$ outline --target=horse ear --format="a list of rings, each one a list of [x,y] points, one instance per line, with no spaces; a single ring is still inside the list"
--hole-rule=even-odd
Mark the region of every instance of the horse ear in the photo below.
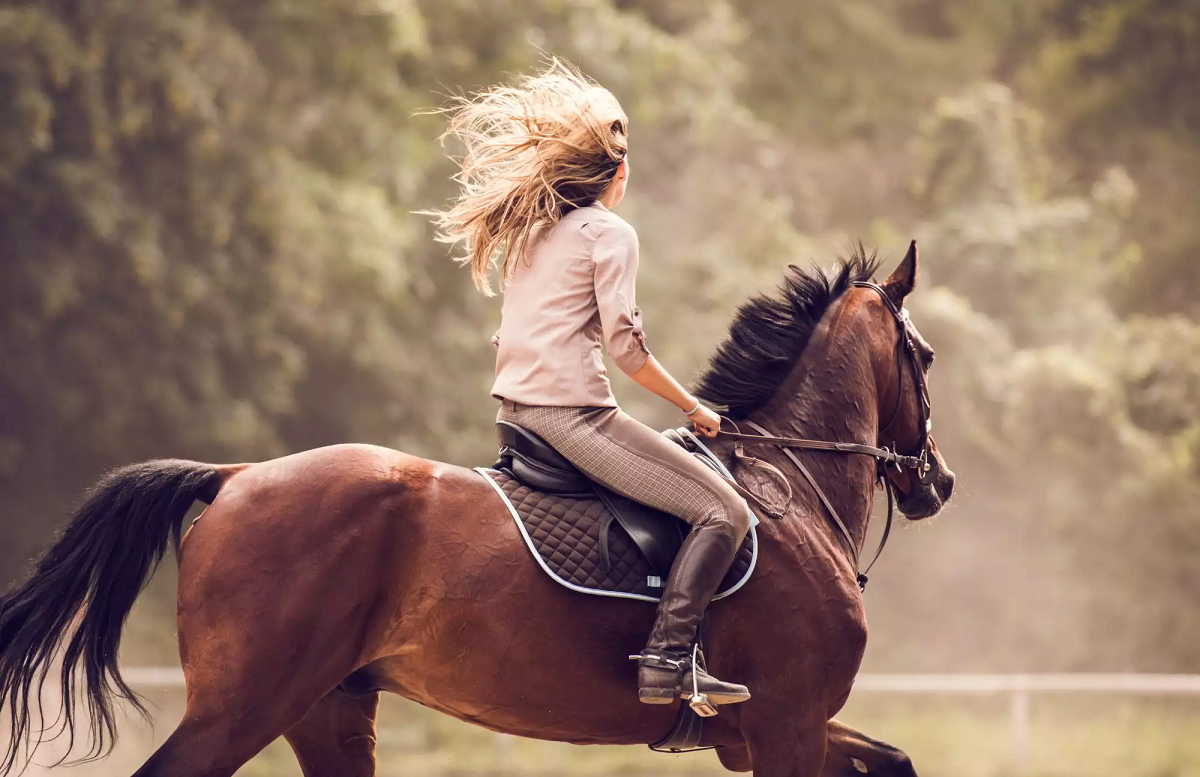
[[[898,308],[903,306],[904,300],[915,288],[918,276],[918,255],[917,242],[913,240],[904,258],[893,272],[881,286]]]

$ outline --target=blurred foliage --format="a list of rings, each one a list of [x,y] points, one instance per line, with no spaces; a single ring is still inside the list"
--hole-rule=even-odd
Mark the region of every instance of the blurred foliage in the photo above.
[[[965,460],[964,482],[975,540],[1030,545],[991,556],[985,569],[977,557],[934,566],[958,594],[1003,598],[962,624],[985,642],[969,662],[977,668],[1033,666],[1134,668],[1194,666],[1190,645],[1197,625],[1183,604],[1199,595],[1194,509],[1200,491],[1194,454],[1200,418],[1196,412],[1199,324],[1182,316],[1122,320],[1106,292],[1138,250],[1123,228],[1138,191],[1125,170],[1111,167],[1082,195],[1052,193],[1049,158],[1038,130],[1044,119],[1000,84],[986,84],[942,100],[925,120],[915,143],[919,164],[916,190],[932,216],[916,230],[926,250],[923,267],[935,288],[912,299],[913,316],[949,363],[948,387],[935,396],[939,443]],[[1172,580],[1173,594],[1159,595],[1163,580]],[[957,520],[946,535],[947,544],[961,528]],[[1159,617],[1162,630],[1142,630]],[[939,560],[954,553],[948,544]]]
[[[1187,311],[1196,316],[1200,305],[1200,234],[1189,216],[1200,212],[1200,2],[1195,0],[1041,0],[1041,8],[1027,34],[1030,58],[1018,79],[1031,98],[1052,109],[1051,131],[1055,147],[1072,162],[1063,169],[1065,176],[1085,176],[1114,163],[1124,164],[1139,183],[1142,193],[1129,226],[1130,234],[1142,245],[1145,261],[1130,270],[1114,299],[1124,308],[1146,312]]]
[[[700,367],[744,295],[775,283],[784,264],[828,259],[858,236],[896,255],[914,233],[921,241],[923,274],[913,316],[940,354],[933,378],[935,431],[962,484],[948,518],[897,539],[868,593],[873,631],[867,666],[876,669],[1110,669],[1198,671],[1200,543],[1193,528],[1200,478],[1200,236],[1194,220],[1200,189],[1196,2],[1085,0],[953,3],[948,0],[686,0],[311,0],[307,2],[0,0],[0,18],[0,320],[0,579],[15,579],[69,501],[106,467],[155,455],[250,461],[332,442],[371,441],[467,465],[492,456],[491,333],[499,316],[413,212],[446,201],[451,169],[436,141],[441,122],[420,109],[534,66],[545,51],[570,58],[619,95],[631,118],[633,182],[622,212],[640,231],[644,260],[639,291],[654,352],[682,376]],[[136,618],[138,660],[170,660],[170,591],[162,585]],[[669,409],[621,379],[617,390],[628,410],[659,427],[680,421]]]

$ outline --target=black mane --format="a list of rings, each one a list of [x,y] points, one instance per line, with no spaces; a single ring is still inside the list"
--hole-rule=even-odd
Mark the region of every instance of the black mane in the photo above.
[[[837,266],[829,273],[815,266],[806,272],[793,265],[789,269],[777,295],[756,295],[738,309],[726,339],[720,344],[706,371],[699,379],[695,393],[703,401],[728,408],[729,414],[736,418],[744,417],[762,405],[775,394],[806,346],[813,331],[830,305],[856,281],[870,280],[880,263],[875,254],[867,255],[860,244],[848,258],[839,257]]]

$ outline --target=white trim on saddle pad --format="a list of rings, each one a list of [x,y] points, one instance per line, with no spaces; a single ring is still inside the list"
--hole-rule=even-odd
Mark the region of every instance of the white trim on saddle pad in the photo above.
[[[586,594],[653,602],[658,602],[660,598],[641,594],[601,590],[583,587],[570,582],[560,577],[549,567],[536,548],[523,523],[515,507],[499,485],[493,479],[488,468],[477,467],[473,469],[479,473],[498,495],[507,508],[533,557],[544,572],[559,584],[573,591]],[[714,601],[725,598],[739,590],[750,578],[756,566],[758,551],[758,543],[755,529],[753,525],[749,530],[752,541],[752,555],[747,571],[737,583],[727,590],[715,596]]]

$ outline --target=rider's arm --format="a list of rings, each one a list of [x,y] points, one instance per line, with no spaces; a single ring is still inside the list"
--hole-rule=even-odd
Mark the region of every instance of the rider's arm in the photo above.
[[[636,232],[625,222],[603,224],[594,244],[592,255],[594,266],[594,286],[604,339],[605,348],[619,369],[627,375],[632,375],[644,366],[650,356],[642,329],[641,314],[635,303],[635,290],[638,265],[638,244]]]
[[[685,413],[692,411],[688,417],[696,426],[697,430],[709,436],[714,436],[720,425],[719,416],[701,403],[681,386],[677,380],[651,355],[640,369],[630,376],[635,382],[673,404]]]
[[[695,407],[698,400],[685,390],[679,382],[651,355],[642,367],[630,376],[635,382],[671,403],[686,413]]]
[[[689,416],[699,430],[707,434],[714,434],[719,425],[719,418],[682,387],[649,352],[642,329],[640,311],[635,304],[635,290],[638,261],[638,246],[636,232],[625,223],[610,225],[598,237],[593,253],[595,265],[595,289],[607,351],[618,367],[640,385],[673,404]]]

